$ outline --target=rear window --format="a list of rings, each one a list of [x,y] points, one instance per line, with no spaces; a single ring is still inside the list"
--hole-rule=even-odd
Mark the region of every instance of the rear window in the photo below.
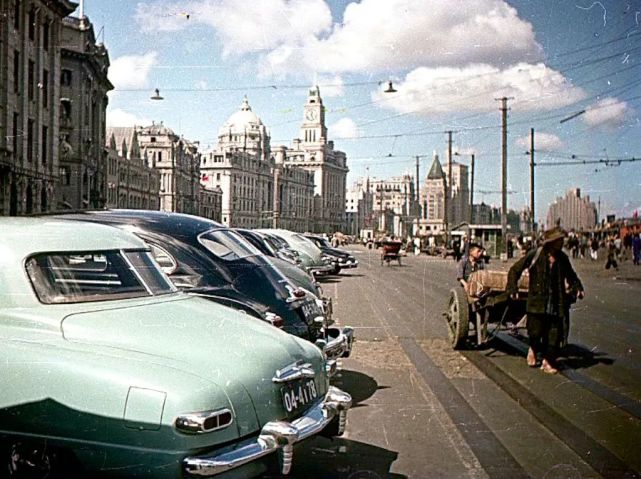
[[[236,232],[228,230],[211,230],[199,236],[199,242],[212,253],[221,259],[229,261],[245,258],[246,257],[260,255],[260,251]]]
[[[172,293],[176,290],[167,279],[151,256],[148,251],[99,251],[101,252],[55,253],[44,253],[31,256],[26,263],[26,270],[37,296],[42,303],[49,304],[71,303],[97,301],[142,297],[160,294]]]

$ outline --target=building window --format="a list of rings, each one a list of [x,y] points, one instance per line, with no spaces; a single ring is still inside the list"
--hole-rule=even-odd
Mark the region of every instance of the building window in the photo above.
[[[72,71],[68,69],[62,69],[61,72],[61,79],[60,81],[62,86],[71,86],[72,84]]]
[[[42,130],[42,136],[41,140],[42,144],[42,152],[41,154],[42,164],[45,165],[47,164],[48,140],[48,127],[43,125]]]
[[[20,28],[20,5],[22,0],[15,0],[14,9],[14,29],[19,30]]]
[[[48,107],[49,97],[48,92],[49,74],[48,70],[44,69],[43,71],[42,78],[42,90],[43,106],[46,110]]]
[[[29,118],[27,126],[27,160],[31,163],[33,160],[33,152],[34,136],[33,134],[34,120],[30,119]]]
[[[68,120],[71,118],[72,110],[71,100],[67,99],[61,99],[60,103],[61,109],[60,113],[63,120]]]
[[[35,11],[33,8],[29,11],[28,20],[29,23],[28,28],[28,32],[29,40],[32,41],[35,39],[36,16],[36,15]]]
[[[13,87],[14,93],[19,93],[20,87],[20,74],[21,70],[20,59],[20,53],[18,50],[14,50],[13,65],[14,63],[14,74],[13,81],[14,79]]]
[[[61,181],[62,184],[66,186],[70,185],[70,173],[69,169],[65,166],[61,166],[59,169],[59,173]]]
[[[34,100],[35,92],[34,88],[35,76],[35,64],[33,60],[29,60],[28,65],[28,98],[31,102]]]
[[[49,49],[49,43],[50,29],[49,24],[50,23],[46,22],[43,25],[43,31],[42,29],[43,35],[43,47],[44,51],[48,51]]]
[[[14,157],[17,158],[18,156],[18,144],[19,146],[18,140],[19,130],[18,126],[19,122],[19,114],[15,112],[14,111],[13,118],[13,147]]]

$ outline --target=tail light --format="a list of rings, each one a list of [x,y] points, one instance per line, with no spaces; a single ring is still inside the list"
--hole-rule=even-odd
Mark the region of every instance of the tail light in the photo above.
[[[271,312],[267,312],[266,314],[265,312],[265,320],[271,324],[272,325],[280,329],[282,329],[284,325],[284,322],[281,316]]]

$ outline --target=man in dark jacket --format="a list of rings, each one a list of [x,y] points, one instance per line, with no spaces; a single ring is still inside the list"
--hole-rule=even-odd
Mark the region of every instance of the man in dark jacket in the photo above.
[[[554,374],[558,372],[555,363],[558,346],[569,326],[569,308],[575,298],[583,299],[584,293],[583,287],[567,256],[562,250],[565,233],[561,228],[554,228],[544,233],[542,246],[530,251],[510,267],[508,275],[507,291],[515,299],[518,293],[517,282],[524,270],[529,269],[529,287],[526,307],[527,315],[527,329],[530,342],[527,358],[527,364],[532,367],[537,366],[537,353],[542,356],[541,369],[547,373]]]

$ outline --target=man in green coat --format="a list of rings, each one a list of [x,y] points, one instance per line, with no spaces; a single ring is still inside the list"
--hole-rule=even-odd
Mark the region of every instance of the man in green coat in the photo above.
[[[517,283],[522,273],[527,269],[529,270],[529,287],[526,307],[527,317],[527,328],[530,345],[527,356],[527,364],[532,367],[537,366],[537,354],[542,356],[541,368],[545,373],[554,374],[558,372],[555,363],[558,346],[564,336],[569,324],[569,308],[575,298],[583,299],[584,293],[583,286],[572,266],[568,257],[562,250],[565,233],[561,228],[554,228],[544,233],[542,245],[532,250],[513,264],[508,273],[507,292],[515,299],[518,293]]]

